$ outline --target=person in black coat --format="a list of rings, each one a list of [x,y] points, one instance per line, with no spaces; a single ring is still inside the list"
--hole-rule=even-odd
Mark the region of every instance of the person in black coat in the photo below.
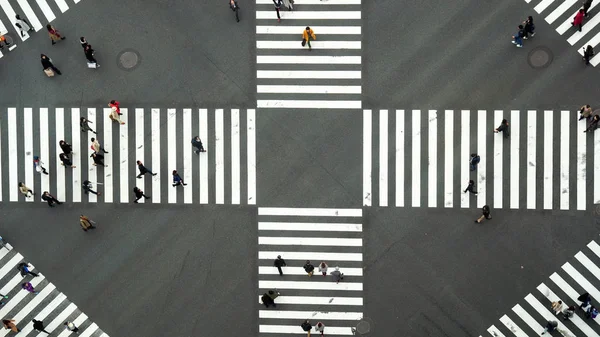
[[[96,64],[96,67],[100,67],[96,60],[93,56],[94,55],[94,51],[89,44],[84,47],[84,52],[85,56],[89,63],[93,63]]]
[[[43,67],[44,70],[50,68],[59,75],[61,75],[61,73],[59,69],[55,67],[53,63],[51,62],[50,58],[43,54],[41,54],[41,63]]]
[[[64,154],[69,155],[72,153],[72,146],[63,140],[60,140],[59,143],[59,145],[62,150]]]
[[[66,167],[77,168],[73,164],[69,157],[64,153],[62,153],[59,155],[60,161],[61,159],[61,164]]]
[[[107,167],[109,165],[105,165],[103,161],[104,157],[103,155],[96,153],[94,153],[90,156],[92,157],[94,162],[93,165],[95,166],[99,165]]]
[[[44,191],[41,197],[41,199],[47,202],[49,206],[50,207],[54,207],[54,203],[59,204],[59,205],[63,203],[59,201],[47,191]]]
[[[194,150],[195,153],[198,154],[201,152],[206,152],[200,139],[199,136],[197,136],[193,138],[191,142],[193,147],[197,149],[198,150]]]
[[[482,216],[481,216],[476,220],[475,221],[476,223],[480,223],[484,218],[490,220],[488,219],[492,219],[490,212],[490,209],[488,205],[484,205],[482,208]]]
[[[137,177],[139,179],[141,179],[143,175],[147,174],[148,173],[156,177],[157,173],[153,173],[150,169],[146,168],[140,160],[137,160],[136,163],[137,163],[139,172],[140,172]]]
[[[145,199],[149,199],[150,197],[145,195],[143,191],[137,187],[134,187],[133,190],[134,193],[136,198],[134,201],[134,203],[138,203],[138,200],[142,198],[143,196]]]
[[[284,259],[283,260],[280,254],[279,256],[278,254],[277,259],[274,260],[274,267],[276,267],[277,268],[280,275],[281,276],[283,276],[282,267],[287,265]]]
[[[504,136],[504,138],[508,138],[509,136],[509,125],[507,120],[505,119],[503,119],[499,127],[495,129],[494,130],[495,133],[503,132]]]
[[[584,60],[586,65],[589,65],[591,57],[594,55],[594,51],[592,46],[590,45],[588,45],[584,50],[583,60]]]

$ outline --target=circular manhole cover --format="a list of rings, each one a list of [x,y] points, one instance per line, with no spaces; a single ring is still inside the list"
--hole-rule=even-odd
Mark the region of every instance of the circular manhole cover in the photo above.
[[[132,49],[128,49],[119,53],[117,59],[117,63],[120,68],[124,70],[131,70],[135,68],[140,64],[141,58],[140,54],[136,51]]]
[[[528,62],[532,68],[544,68],[548,66],[553,60],[553,55],[550,49],[546,47],[541,46],[533,49],[529,52],[528,57]]]
[[[356,332],[362,335],[366,334],[370,332],[370,324],[369,322],[365,320],[361,320],[356,326]]]

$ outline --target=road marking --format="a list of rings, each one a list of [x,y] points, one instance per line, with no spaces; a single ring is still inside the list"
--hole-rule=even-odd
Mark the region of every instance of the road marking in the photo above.
[[[461,110],[461,150],[460,154],[461,160],[460,170],[461,178],[461,183],[468,183],[470,180],[470,123],[470,110]],[[464,208],[468,208],[470,199],[470,193],[465,193],[462,190],[462,184],[461,187],[461,207]],[[479,189],[479,186],[475,187]]]
[[[544,142],[547,146],[544,147],[543,174],[543,189],[544,193],[543,198],[543,205],[544,209],[552,209],[553,197],[553,122],[553,111],[545,110],[544,113]]]
[[[139,173],[137,166],[137,162],[138,160],[144,163],[144,109],[140,108],[135,108],[135,133],[136,141],[135,139],[136,159],[135,170],[134,170],[136,177]],[[142,175],[140,179],[135,179],[138,180],[136,187],[140,188],[145,194],[145,175]],[[142,197],[138,202],[144,203],[146,198]]]
[[[41,23],[36,16],[28,2],[28,0],[17,0],[18,3],[22,10],[24,14],[24,18],[29,21],[36,32],[42,29],[43,27]]]
[[[53,21],[56,18],[49,6],[46,0],[36,0],[37,3],[39,7],[42,11],[44,15],[49,23]]]
[[[60,294],[56,297],[48,304],[38,313],[34,317],[35,319],[43,321],[46,317],[60,305],[66,299],[66,295],[59,293]],[[17,314],[14,318],[17,322],[21,321],[31,313],[35,306],[29,307],[29,309],[27,306]],[[26,324],[26,326],[21,328],[21,332],[22,336],[27,336],[33,329],[33,324],[34,323],[30,322]],[[41,291],[39,295],[38,293],[30,303],[35,302],[36,306],[39,304],[38,299],[42,294]],[[45,294],[46,296],[49,294]],[[27,314],[24,313],[27,312]]]
[[[281,334],[307,334],[303,331],[296,325],[267,325],[259,324],[259,333],[264,334],[268,333]],[[327,325],[327,335],[353,335],[353,327],[341,327],[331,326]]]
[[[72,162],[78,168],[72,172],[73,196],[72,195],[73,202],[81,202],[81,173],[82,175],[81,166],[81,160],[84,152],[79,153],[79,150],[81,147],[81,142],[80,138],[81,130],[79,125],[80,119],[80,108],[71,108],[71,138],[70,143],[73,147],[74,151],[78,152],[78,153],[73,153],[72,158]],[[65,139],[68,144],[70,142]]]
[[[325,216],[340,217],[362,217],[362,209],[351,209],[329,208],[295,208],[273,207],[259,207],[258,211],[258,215],[269,216],[315,216],[321,217]]]
[[[454,166],[454,117],[453,110],[445,110],[445,119],[444,123],[445,135],[445,140],[444,144],[445,148],[444,167],[444,206],[448,208],[453,206],[453,200]]]
[[[527,115],[527,124],[528,122],[527,131],[527,161],[526,165],[527,169],[527,206],[526,204],[527,209],[535,209],[536,207],[536,133],[536,121],[537,111],[533,110],[528,110]]]
[[[173,178],[172,171],[175,170],[179,171],[177,166],[176,145],[176,116],[177,114],[176,109],[167,109],[167,161],[168,165],[167,170],[171,176],[170,182],[174,184]],[[185,189],[187,187],[181,186],[169,186],[168,191],[168,203],[177,203],[177,189],[181,188]]]
[[[541,13],[544,10],[555,1],[553,0],[542,0],[534,9],[537,13]]]
[[[287,310],[283,311],[279,310],[259,310],[259,318],[293,319],[306,319],[306,317],[310,317],[317,320],[361,320],[363,315],[362,312],[344,312],[322,311],[297,311]]]
[[[572,27],[571,23],[572,23],[574,18],[577,14],[580,8],[579,8],[574,12],[555,30],[561,35],[562,35]],[[589,10],[590,11],[599,3],[597,2],[593,2]]]
[[[318,32],[319,35],[361,35],[361,26],[311,26],[314,32]],[[256,34],[267,34],[271,35],[276,34],[297,35],[301,37],[304,30],[305,30],[305,26],[256,26]]]
[[[511,309],[531,328],[531,329],[537,333],[538,333],[544,328],[537,321],[518,304]]]
[[[69,303],[69,305],[58,315],[48,324],[45,326],[45,330],[51,332],[51,333],[59,327],[64,326],[63,323],[77,308],[77,306],[73,303]],[[41,337],[46,334],[42,332],[38,334],[38,337]]]
[[[379,193],[379,206],[386,207],[388,206],[388,136],[388,110],[380,110],[379,115],[380,118],[379,123]]]
[[[104,118],[104,138],[101,144],[104,148],[108,148],[109,152],[103,154],[105,157],[104,163],[109,166],[103,168],[104,176],[103,186],[104,192],[103,194],[105,203],[113,203],[113,183],[114,185],[113,176],[113,157],[114,149],[112,145],[112,132],[113,126],[116,123],[109,118]],[[108,116],[111,112],[111,108],[103,108],[103,116]],[[117,123],[117,128],[127,128],[127,125],[123,126]],[[99,189],[97,186],[97,190]]]
[[[337,50],[361,50],[361,41],[332,41],[326,40],[324,41],[311,41],[311,48],[317,50],[326,50],[330,49]],[[289,49],[300,50],[305,48],[297,41],[268,41],[256,40],[256,49]]]
[[[259,289],[289,289],[318,290],[325,290],[348,291],[362,291],[363,287],[362,283],[342,282],[338,284],[333,282],[326,282],[304,281],[273,281],[259,280]],[[313,276],[318,278],[318,275]]]
[[[231,189],[232,193],[231,198],[231,204],[240,204],[240,192],[241,188],[240,171],[240,118],[239,109],[232,109],[231,112]]]
[[[573,45],[576,43],[584,36],[590,31],[594,29],[595,26],[599,23],[600,23],[600,16],[595,15],[597,16],[593,16],[591,20],[588,20],[584,21],[581,32],[577,31],[566,41]]]
[[[372,206],[372,152],[372,110],[363,110],[363,206]],[[259,216],[260,214],[260,208],[259,210]]]
[[[25,177],[24,184],[28,187],[35,192],[35,184],[33,162],[33,127],[32,112],[32,108],[24,108],[23,124],[24,126],[24,161]],[[25,202],[32,202],[35,200],[35,196],[30,198],[25,198]]]
[[[578,305],[582,302],[577,300],[578,296],[579,298],[579,293],[568,284],[559,274],[555,273],[553,273],[549,278],[559,287],[561,291],[565,293],[574,303],[578,303]]]
[[[65,0],[54,0],[57,5],[58,6],[62,13],[66,12],[69,8]]]
[[[65,180],[66,170],[76,170],[77,169],[72,169],[66,166],[61,165],[62,163],[59,156],[62,151],[57,141],[64,139],[64,108],[55,108],[55,122],[56,126],[55,135],[55,143],[54,150],[56,150],[54,157],[56,161],[56,196],[58,200],[66,201],[66,187]],[[74,185],[73,189],[77,187]]]
[[[215,113],[215,178],[216,192],[215,192],[217,204],[224,204],[224,135],[224,118],[223,109],[217,109]]]
[[[98,182],[98,167],[93,165],[93,158],[90,158],[94,151],[93,151],[90,146],[87,146],[88,152],[87,159],[89,163],[88,166],[88,171],[87,180],[91,181],[95,183]],[[98,132],[98,127],[99,123],[97,123],[96,118],[96,108],[88,108],[87,113],[87,118],[91,125],[94,126],[96,132]],[[92,193],[88,193],[88,202],[97,202],[97,196]],[[98,135],[86,132],[84,136],[96,137]],[[85,141],[87,142],[87,138]]]
[[[361,20],[361,11],[329,11],[281,11],[280,14],[282,20]],[[267,19],[276,19],[276,15],[275,11],[256,11],[256,20]],[[318,36],[320,32],[313,29],[314,33]]]
[[[306,93],[329,94],[361,94],[361,86],[348,86],[326,85],[257,85],[257,93],[278,93],[276,94],[285,93]]]
[[[421,115],[421,110],[412,110],[412,181],[412,207],[420,207],[420,201],[421,195],[420,191],[421,185]]]
[[[593,174],[594,180],[594,204],[600,204],[600,146],[600,132],[594,132],[594,172],[594,176]],[[598,207],[600,206],[595,206]]]
[[[11,23],[13,27],[16,31],[18,36],[20,37],[22,41],[24,41],[29,38],[28,32],[24,31],[25,36],[22,36],[19,30],[16,26],[16,14],[13,9],[8,0],[0,0],[0,5]]]
[[[405,162],[404,158],[405,144],[405,110],[396,110],[396,116],[395,153],[395,160],[396,175],[395,180],[396,186],[395,197],[396,207],[404,207],[405,200],[404,199],[404,190],[405,184],[404,180],[405,170]]]
[[[580,286],[594,298],[600,298],[600,292],[582,275],[570,264],[567,261],[562,267],[563,270],[568,273],[570,277],[574,279]]]
[[[437,110],[429,110],[428,127],[429,131],[428,150],[429,157],[428,164],[428,207],[437,207],[437,160],[438,156],[437,145],[437,118],[438,120]]]
[[[599,245],[594,241],[592,241],[586,246],[599,257],[600,257],[600,245]]]
[[[89,337],[93,334],[98,330],[98,325],[97,327],[96,323],[93,323],[81,333],[77,336],[80,337]],[[103,337],[102,335],[101,337]]]
[[[569,157],[570,151],[569,147],[570,121],[569,111],[562,110],[561,113],[561,120],[560,124],[561,128],[560,155],[560,209],[565,210],[569,209]]]
[[[160,155],[160,142],[161,138],[160,131],[160,109],[152,108],[151,111],[151,122],[152,130],[151,134],[152,140],[151,142],[152,146],[152,163],[151,172],[158,174],[155,176],[150,176],[152,180],[152,203],[161,203],[161,197],[160,195],[161,191],[161,171],[160,162],[161,164]]]
[[[192,109],[183,109],[183,138],[182,142],[183,154],[183,178],[187,185],[184,189],[184,203],[188,204],[192,203],[193,195],[193,181],[192,174],[193,170],[192,157],[193,152],[191,141],[193,137],[191,133],[192,129]],[[198,155],[204,155],[202,152]]]
[[[477,181],[477,207],[481,208],[487,203],[486,184],[487,179],[486,175],[487,171],[487,163],[488,159],[486,155],[487,137],[487,127],[486,110],[478,110],[477,149],[477,154],[482,158],[476,169]]]
[[[200,173],[199,171],[200,179],[200,204],[207,204],[209,199],[208,196],[208,191],[209,187],[208,182],[208,156],[206,152],[199,155]],[[200,109],[199,128],[200,132],[199,136],[201,140],[206,151],[209,147],[208,124],[207,109]]]
[[[310,237],[267,237],[259,236],[258,245],[275,245],[286,246],[290,245],[315,246],[330,246],[353,247],[362,247],[362,239],[358,238],[336,238],[326,237],[322,238]]]
[[[257,100],[257,108],[297,108],[320,109],[361,109],[362,100],[356,100],[352,101],[348,100]]]
[[[257,78],[284,79],[361,79],[361,71],[336,71],[304,70],[257,70]]]
[[[305,305],[306,303],[310,303],[313,305],[336,305],[359,306],[363,306],[363,299],[359,297],[334,297],[326,296],[328,297],[310,296],[280,296],[276,298],[278,304],[298,304]],[[258,296],[258,302],[262,304],[260,297],[262,296]],[[272,267],[270,268],[275,270],[274,271],[277,275],[277,270]],[[286,273],[287,276],[292,274]],[[304,276],[305,274],[303,271],[302,273]],[[349,275],[346,272],[345,275]]]
[[[544,19],[547,21],[550,25],[572,6],[577,3],[577,0],[564,0],[564,2],[559,6],[549,15]]]
[[[584,254],[580,251],[575,256],[576,259],[587,269],[598,279],[600,280],[600,268],[599,268]]]
[[[519,327],[506,315],[505,315],[499,319],[516,337],[528,337],[523,330]],[[499,336],[503,336],[501,333]]]
[[[49,137],[48,132],[48,108],[40,108],[40,146],[39,159],[43,167],[48,168],[44,162],[49,156],[49,146],[48,141]],[[40,192],[40,197],[44,191],[50,192],[49,175],[44,174],[40,172],[41,187]]]
[[[282,267],[283,272],[284,270],[284,275],[297,276],[302,276],[306,277],[306,272],[302,268],[292,267]],[[344,267],[343,265],[339,268],[342,268],[345,276],[363,276],[363,272],[362,268],[356,268]],[[270,266],[259,266],[259,275],[279,275],[277,268]],[[307,303],[306,301],[302,303]],[[21,280],[19,277],[19,281]],[[329,297],[326,298],[329,299]]]
[[[511,124],[512,124],[510,140],[510,208],[515,209],[519,209],[519,177],[520,145],[520,111],[516,110],[511,110]]]
[[[9,173],[9,200],[13,202],[18,201],[19,191],[16,187],[17,187],[18,183],[18,157],[19,159],[18,150],[18,140],[16,118],[16,108],[8,108],[8,143]]]
[[[554,320],[558,322],[557,330],[561,331],[561,334],[568,336],[574,336],[571,331],[554,316],[550,311],[531,294],[528,294],[524,299],[547,321]]]
[[[257,55],[257,64],[352,64],[361,65],[361,56],[312,56],[300,55],[296,56],[276,55]]]
[[[576,194],[577,198],[577,210],[585,210],[586,208],[587,191],[586,187],[587,173],[586,175],[587,169],[587,133],[582,132],[586,129],[586,123],[577,123],[576,131],[577,139],[577,168],[576,172],[577,178],[576,182],[577,182]]]
[[[361,4],[361,0],[334,0],[330,1],[316,0],[302,0],[301,6],[302,5],[355,5],[359,5]],[[256,0],[256,4],[264,4],[273,5],[273,4],[272,0]]]
[[[119,169],[120,175],[119,185],[120,193],[120,203],[129,203],[129,173],[130,164],[128,159],[129,155],[129,150],[128,127],[119,127],[119,135],[120,139],[119,144],[119,159],[120,165]],[[121,110],[122,114],[121,119],[128,125],[130,124],[128,109],[123,107]]]
[[[322,223],[290,222],[258,222],[258,230],[266,230],[289,231],[326,231],[349,232],[362,232],[362,224],[346,223]]]
[[[80,326],[86,321],[88,317],[87,316],[85,313],[81,312],[77,318],[73,321],[74,325],[79,327]],[[59,337],[69,337],[72,332],[68,330],[65,329],[65,330],[61,332],[58,336]]]
[[[247,176],[248,174],[247,182],[248,186],[247,201],[249,205],[256,205],[256,147],[255,124],[255,109],[248,109],[247,112]]]
[[[493,187],[503,186],[503,172],[502,168],[503,164],[503,143],[505,138],[503,133],[502,135],[496,134],[494,137],[494,154],[493,163],[494,167],[493,172]],[[493,197],[493,207],[496,209],[503,209],[503,202],[502,198],[503,188],[494,188]],[[496,125],[499,125],[503,119],[503,110],[495,110],[495,121]],[[503,132],[509,132],[510,129]]]
[[[259,251],[259,259],[271,259],[275,256],[280,255],[285,256],[289,260],[299,260],[303,261],[310,260],[318,260],[341,261],[351,261],[362,262],[362,253],[342,253],[320,252],[295,252],[273,251]]]
[[[30,293],[26,291],[19,291],[13,296],[11,296],[10,301],[6,301],[8,302],[0,308],[0,316],[4,317],[15,308],[19,305],[22,300]],[[46,280],[44,276],[41,274],[37,277],[33,278],[30,282],[34,288],[39,285],[42,281]],[[55,289],[54,284],[50,283],[43,288],[42,293],[46,288],[50,288],[46,292],[48,293]],[[1,294],[5,294],[11,291],[14,287],[6,289],[3,287],[2,291],[7,291]],[[18,277],[20,282],[22,279],[19,272],[15,275]]]
[[[585,335],[589,337],[596,337],[599,335],[593,331],[578,315],[574,315],[570,317],[570,321],[575,324],[580,331],[584,332]],[[550,302],[562,301],[552,290],[542,283],[537,287],[538,291],[544,295]],[[551,311],[553,312],[543,315],[549,320],[554,318],[555,312]],[[544,310],[545,313],[548,310]]]

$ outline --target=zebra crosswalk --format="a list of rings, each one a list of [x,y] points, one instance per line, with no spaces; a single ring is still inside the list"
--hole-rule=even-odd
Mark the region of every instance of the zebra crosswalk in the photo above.
[[[563,320],[563,315],[554,313],[551,308],[551,303],[561,301],[565,307],[574,305],[578,307],[582,302],[577,299],[582,293],[589,293],[592,299],[592,305],[597,307],[600,299],[600,266],[600,245],[595,241],[591,241],[583,251],[579,251],[574,257],[574,261],[568,262],[562,265],[561,270],[550,275],[548,282],[538,285],[535,292],[527,294],[522,303],[517,303],[508,314],[503,315],[499,320],[501,324],[490,326],[487,330],[491,336],[496,337],[514,336],[518,337],[537,336],[543,331],[547,321],[552,320],[559,322],[557,329],[564,337],[579,336],[595,337],[600,335],[600,318],[587,318],[583,309],[577,309],[572,317],[567,321]]]
[[[257,22],[256,32],[257,36],[257,107],[275,109],[361,109],[361,70],[362,66],[361,53],[361,0],[296,0],[292,12],[282,7],[280,13],[282,22],[278,22],[273,0],[256,0],[257,8],[256,16]],[[311,42],[312,52],[301,45],[303,31],[308,26],[312,27],[317,39]]]
[[[23,256],[17,252],[8,243],[0,249],[0,293],[8,298],[0,298],[0,318],[14,320],[17,327],[21,332],[17,335],[22,336],[29,335],[33,329],[32,319],[43,321],[46,331],[55,336],[66,337],[75,334],[65,328],[64,323],[68,321],[73,322],[79,329],[78,336],[89,337],[109,337],[97,325],[89,319],[87,315],[79,310],[76,305],[68,300],[65,294],[61,292],[42,274],[37,271],[33,265],[29,264],[29,270],[38,273],[37,278],[29,275],[22,276],[18,269],[19,263],[27,263]],[[26,282],[30,282],[36,294],[23,289],[21,285]],[[1,329],[0,337],[4,337],[10,333],[11,329]],[[46,336],[46,334],[39,332],[37,337]]]
[[[111,121],[108,117],[110,109],[82,108],[37,108],[10,108],[0,113],[0,162],[5,164],[6,169],[2,168],[0,183],[0,201],[39,201],[43,191],[48,191],[60,201],[79,202],[129,203],[133,201],[132,187],[138,186],[151,198],[145,202],[158,203],[177,203],[256,204],[256,187],[255,110],[193,109],[121,108],[123,125]],[[92,165],[91,137],[95,137],[108,152],[104,154],[105,167]],[[72,161],[76,168],[64,167],[58,158],[62,150],[58,143],[62,139],[73,146]],[[154,176],[147,175],[137,179],[137,159],[158,175]],[[191,141],[194,136],[199,136],[207,152],[194,154]],[[27,198],[19,193],[18,182],[23,183],[38,194],[32,198]],[[100,195],[82,193],[82,183],[85,179],[91,181]],[[80,131],[80,117],[86,117],[97,134]],[[172,170],[177,170],[187,186],[172,187]],[[37,173],[32,162],[37,155],[50,174]]]
[[[486,204],[495,209],[536,209],[585,210],[600,202],[600,131],[584,133],[587,124],[585,120],[578,121],[579,110],[542,111],[532,110],[489,111],[451,110],[378,110],[363,110],[363,205],[425,207],[481,207]],[[493,132],[504,118],[509,121],[509,138]],[[470,171],[469,162],[471,153],[477,153],[482,159],[475,171]],[[475,180],[476,197],[464,192],[469,180]]]
[[[561,1],[549,0],[526,0],[524,1],[536,7],[532,8],[539,14],[543,16],[546,22],[551,25],[561,36],[566,36],[569,44],[576,47],[581,55],[583,55],[583,51],[586,46],[590,45],[595,48],[600,42],[600,27],[597,27],[600,22],[600,14],[597,10],[598,1],[593,1],[588,11],[589,17],[585,19],[581,32],[572,26],[573,19],[577,13],[582,7],[582,2],[575,0],[565,0]],[[597,66],[600,62],[600,53],[598,53],[589,61],[593,66]]]
[[[325,335],[353,335],[353,329],[363,316],[362,209],[285,208],[258,207],[259,250],[258,255],[259,294],[257,301],[261,302],[261,295],[272,289],[279,291],[281,295],[275,299],[276,308],[260,308],[259,313],[259,332],[261,336],[268,336],[306,333],[299,326],[307,318],[314,327],[319,321],[325,325]],[[282,268],[282,277],[273,263],[279,254],[288,265]],[[337,265],[345,277],[338,283],[334,282],[331,273]],[[310,278],[302,267],[309,259],[315,268],[314,275]],[[327,276],[323,276],[317,268],[322,261],[328,264]]]

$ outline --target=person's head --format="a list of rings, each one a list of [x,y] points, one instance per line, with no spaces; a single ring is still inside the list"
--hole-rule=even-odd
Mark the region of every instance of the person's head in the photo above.
[[[80,42],[82,43],[86,43],[87,42],[85,38],[86,37],[80,37]]]
[[[270,290],[268,291],[269,295],[273,295],[275,292],[272,290]]]
[[[317,324],[317,328],[318,326],[319,328],[323,326],[324,325],[320,322],[318,322]]]
[[[591,109],[591,107],[588,103],[585,107],[589,109],[590,107]]]
[[[19,182],[18,185],[19,187],[24,186],[24,183],[23,182]]]
[[[15,14],[17,15],[15,16],[17,20],[20,20],[21,19],[19,14]]]
[[[110,103],[112,104],[116,104],[116,101],[115,100],[111,100]]]
[[[528,19],[531,23],[533,21],[533,17],[532,16],[528,16]]]
[[[3,324],[7,325],[10,324],[10,320],[3,319],[3,321],[2,319]]]
[[[310,27],[308,25],[305,30],[308,32],[310,31]]]
[[[523,29],[524,28],[523,25],[519,25],[518,27],[519,29]]]
[[[474,184],[474,180],[469,180],[469,184]]]
[[[91,142],[95,142],[95,138],[93,136],[91,139]]]
[[[41,59],[47,59],[47,56],[45,54],[41,54]]]
[[[583,8],[579,10],[579,13],[584,13],[584,12]]]
[[[59,143],[61,145],[65,143],[65,141],[64,140],[60,140]]]
[[[337,271],[339,271],[339,266],[336,266],[335,269]]]
[[[281,259],[281,255],[279,255],[278,254],[277,259]]]
[[[473,158],[477,156],[477,154],[476,153],[472,153],[471,156],[472,158],[473,156]]]
[[[48,31],[52,30],[52,28],[51,24],[47,24],[46,26],[47,30],[50,30]]]
[[[561,304],[562,304],[562,301],[559,300],[558,303]]]
[[[594,118],[596,120],[600,120],[600,116],[599,115],[595,115]]]
[[[507,124],[508,123],[506,119],[503,119],[501,123],[503,124]]]
[[[39,156],[35,156],[33,157],[34,161],[38,161],[39,160]]]
[[[140,165],[143,163],[139,160],[138,160],[135,162],[139,165]]]
[[[310,260],[306,260],[306,264],[310,264]]]
[[[321,262],[320,266],[324,268],[326,265],[326,263],[325,262]]]
[[[172,173],[172,175],[176,175],[177,174],[177,170],[173,170]]]
[[[80,117],[80,122],[82,122],[86,120],[86,118],[84,117]]]

